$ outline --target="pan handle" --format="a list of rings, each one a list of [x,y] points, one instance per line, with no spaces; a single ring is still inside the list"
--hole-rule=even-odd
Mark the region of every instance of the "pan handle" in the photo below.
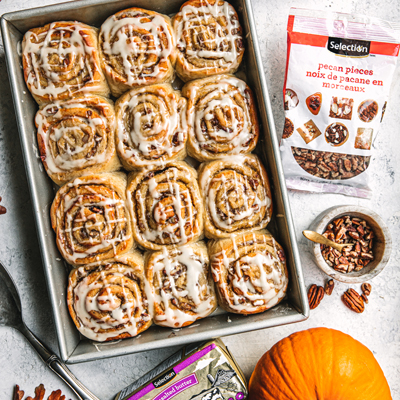
[[[99,400],[96,396],[87,389],[73,374],[67,367],[64,362],[59,359],[57,355],[50,350],[28,329],[24,323],[18,328],[20,331],[28,340],[49,368],[54,372],[75,392],[79,399],[84,400]]]

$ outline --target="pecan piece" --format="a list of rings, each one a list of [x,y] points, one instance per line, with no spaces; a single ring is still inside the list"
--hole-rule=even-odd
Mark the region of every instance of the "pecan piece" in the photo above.
[[[365,305],[364,307],[364,302],[362,298],[353,288],[349,289],[343,294],[342,299],[345,305],[351,310],[357,313],[361,313],[364,311]]]
[[[361,289],[363,293],[365,296],[369,296],[371,292],[372,289],[371,284],[367,283],[363,283],[361,286]]]
[[[324,296],[324,289],[320,286],[316,286],[318,285],[314,284],[309,288],[308,295],[308,299],[310,307],[310,309],[314,309],[319,305],[322,300]]]
[[[333,279],[328,280],[325,284],[325,289],[324,287],[325,294],[329,295],[329,297],[332,293],[334,288],[334,283]]]
[[[364,294],[361,295],[361,296],[364,302],[364,303],[368,304],[369,300],[368,302],[368,297]]]

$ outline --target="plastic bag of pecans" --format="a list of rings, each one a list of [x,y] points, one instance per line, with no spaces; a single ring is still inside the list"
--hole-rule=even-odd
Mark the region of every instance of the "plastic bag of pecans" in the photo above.
[[[325,193],[337,193],[368,198],[371,193],[368,182],[372,145],[383,117],[400,47],[400,24],[394,24],[378,19],[351,14],[333,13],[292,8],[288,20],[288,40],[287,63],[284,90],[285,125],[281,143],[282,158],[288,189]]]

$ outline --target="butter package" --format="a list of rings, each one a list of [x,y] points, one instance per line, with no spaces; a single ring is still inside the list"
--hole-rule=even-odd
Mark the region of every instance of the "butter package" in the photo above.
[[[167,400],[171,399],[178,400],[241,400],[247,398],[247,391],[246,382],[243,374],[230,353],[220,339],[212,341],[189,345],[175,353],[152,370],[117,394],[115,400]]]

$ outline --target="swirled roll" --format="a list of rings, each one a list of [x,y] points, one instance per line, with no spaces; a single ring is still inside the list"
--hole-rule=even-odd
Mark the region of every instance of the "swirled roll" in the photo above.
[[[150,308],[154,317],[154,322],[159,325],[174,328],[188,326],[198,319],[206,317],[214,311],[217,305],[213,282],[209,268],[209,260],[206,245],[202,242],[201,242],[154,252],[147,252],[145,258],[145,271],[147,287],[146,291]]]
[[[56,240],[58,248],[63,257],[72,265],[78,266],[109,259],[129,251],[133,245],[129,213],[125,203],[125,193],[127,181],[125,174],[116,172],[84,176],[75,179],[61,187],[57,193],[51,208],[51,220],[53,229],[56,234]]]
[[[199,171],[199,184],[205,207],[205,235],[209,238],[228,238],[231,234],[262,229],[266,227],[272,215],[272,207],[271,192],[267,175],[263,166],[255,155],[247,155],[245,156],[236,156],[201,164]]]
[[[230,238],[209,242],[209,253],[213,278],[215,282],[219,305],[229,312],[244,314],[253,314],[262,312],[278,304],[285,295],[288,284],[288,276],[285,255],[282,248],[267,230],[234,235]]]
[[[108,261],[104,261],[97,265],[83,266],[75,269],[70,273],[67,294],[67,303],[70,314],[77,328],[81,334],[90,339],[100,342],[132,337],[137,335],[149,328],[153,322],[149,311],[145,291],[143,257],[139,252],[131,252]]]
[[[158,84],[128,91],[116,103],[117,130],[116,139],[118,153],[125,169],[132,170],[148,166],[157,165],[174,160],[183,160],[186,155],[187,128],[185,120],[186,104],[186,99],[180,96],[180,92],[176,91],[168,84]]]
[[[40,156],[47,172],[50,177],[56,184],[61,185],[83,174],[116,171],[120,166],[115,147],[115,118],[113,104],[108,100],[99,96],[88,95],[70,100],[49,104],[41,108],[36,115],[35,119]]]
[[[182,5],[180,11],[173,17],[173,27],[177,42],[177,60],[176,69],[177,73],[182,80],[186,81],[218,74],[236,72],[243,57],[244,49],[242,31],[236,11],[230,4],[222,0],[189,0]]]
[[[170,163],[165,166],[159,166],[130,174],[127,192],[127,201],[131,212],[133,235],[136,242],[146,249],[155,250],[160,250],[165,246],[180,246],[197,240],[203,235],[203,205],[198,187],[196,171],[184,162],[180,161]]]
[[[134,87],[171,81],[174,77],[175,51],[174,37],[169,17],[156,12],[137,8],[129,8],[110,16],[103,24],[100,31],[99,40],[102,66],[113,95],[117,97]]]
[[[109,90],[106,80],[101,69],[98,48],[97,29],[79,22],[69,22],[59,21],[41,27],[28,30],[24,36],[22,43],[22,58],[25,82],[36,101],[40,104],[73,98],[77,95],[94,94],[108,96]]]
[[[188,154],[200,161],[207,161],[232,155],[249,153],[255,148],[259,135],[259,127],[256,108],[252,92],[245,82],[230,75],[220,75],[190,82],[183,87],[182,94],[188,99],[187,114],[187,121],[189,129],[188,146]]]

